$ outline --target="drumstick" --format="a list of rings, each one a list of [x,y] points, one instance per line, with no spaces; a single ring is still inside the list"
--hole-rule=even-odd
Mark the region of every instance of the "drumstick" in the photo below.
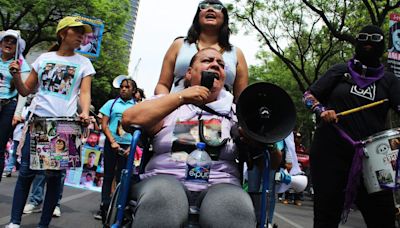
[[[355,108],[345,111],[341,112],[335,115],[339,116],[337,117],[343,116],[356,112],[369,108],[376,106],[385,102],[389,100],[387,99],[383,99],[379,101],[378,101],[365,105]]]

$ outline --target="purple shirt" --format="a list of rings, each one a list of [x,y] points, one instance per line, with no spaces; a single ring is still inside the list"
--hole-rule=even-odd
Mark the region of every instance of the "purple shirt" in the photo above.
[[[187,154],[186,152],[171,152],[172,143],[174,140],[174,131],[177,120],[181,121],[188,120],[197,120],[200,109],[192,105],[183,105],[177,109],[165,118],[162,130],[155,135],[153,142],[153,146],[155,153],[147,165],[145,171],[141,176],[142,179],[159,174],[166,174],[173,175],[187,187],[191,191],[203,191],[207,186],[200,184],[185,181],[186,160]],[[209,185],[212,185],[222,183],[230,183],[240,186],[238,164],[234,161],[237,156],[237,152],[236,147],[232,140],[229,140],[225,146],[221,151],[220,156],[218,161],[213,161],[211,168],[209,180]],[[231,120],[213,115],[203,111],[202,116],[202,120],[217,119],[221,120],[221,138],[230,138],[230,129],[236,123]],[[232,116],[233,112],[231,111],[230,115]]]

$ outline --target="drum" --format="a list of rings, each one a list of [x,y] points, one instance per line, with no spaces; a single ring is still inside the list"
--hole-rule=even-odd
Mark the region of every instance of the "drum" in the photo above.
[[[375,134],[369,137],[363,141],[364,147],[363,172],[364,184],[366,188],[368,193],[372,193],[381,191],[386,188],[394,188],[396,181],[396,162],[398,154],[398,150],[400,145],[400,129],[392,129],[384,131]]]
[[[43,117],[33,117],[30,123],[30,168],[34,170],[60,170],[70,168],[80,167],[81,165],[80,152],[82,132],[81,122],[80,122],[79,118],[71,117],[59,117],[55,118]]]

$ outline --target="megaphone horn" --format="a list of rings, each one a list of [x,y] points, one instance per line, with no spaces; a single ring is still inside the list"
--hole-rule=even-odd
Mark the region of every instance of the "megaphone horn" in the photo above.
[[[120,75],[115,78],[114,79],[112,83],[113,87],[116,88],[120,88],[121,83],[124,79],[128,79],[128,76],[124,75]]]
[[[282,169],[280,171],[275,174],[275,181],[285,184],[289,186],[289,188],[291,188],[296,192],[300,192],[304,191],[307,186],[308,182],[308,180],[307,176],[303,175],[290,175],[286,170]]]
[[[247,135],[256,141],[265,144],[269,144],[277,142],[287,137],[292,131],[295,125],[296,119],[296,114],[295,107],[291,98],[283,89],[273,84],[265,82],[259,82],[249,86],[243,91],[239,97],[237,105],[237,113],[239,124]]]

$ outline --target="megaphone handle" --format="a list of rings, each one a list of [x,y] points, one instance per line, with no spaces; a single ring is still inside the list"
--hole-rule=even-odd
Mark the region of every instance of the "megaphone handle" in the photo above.
[[[264,226],[266,222],[266,191],[268,190],[269,182],[269,166],[270,158],[269,151],[267,150],[265,150],[264,155],[264,162],[265,166],[263,171],[262,186],[262,192],[261,207],[261,211],[260,216],[261,214],[260,223],[260,228],[264,228]]]

